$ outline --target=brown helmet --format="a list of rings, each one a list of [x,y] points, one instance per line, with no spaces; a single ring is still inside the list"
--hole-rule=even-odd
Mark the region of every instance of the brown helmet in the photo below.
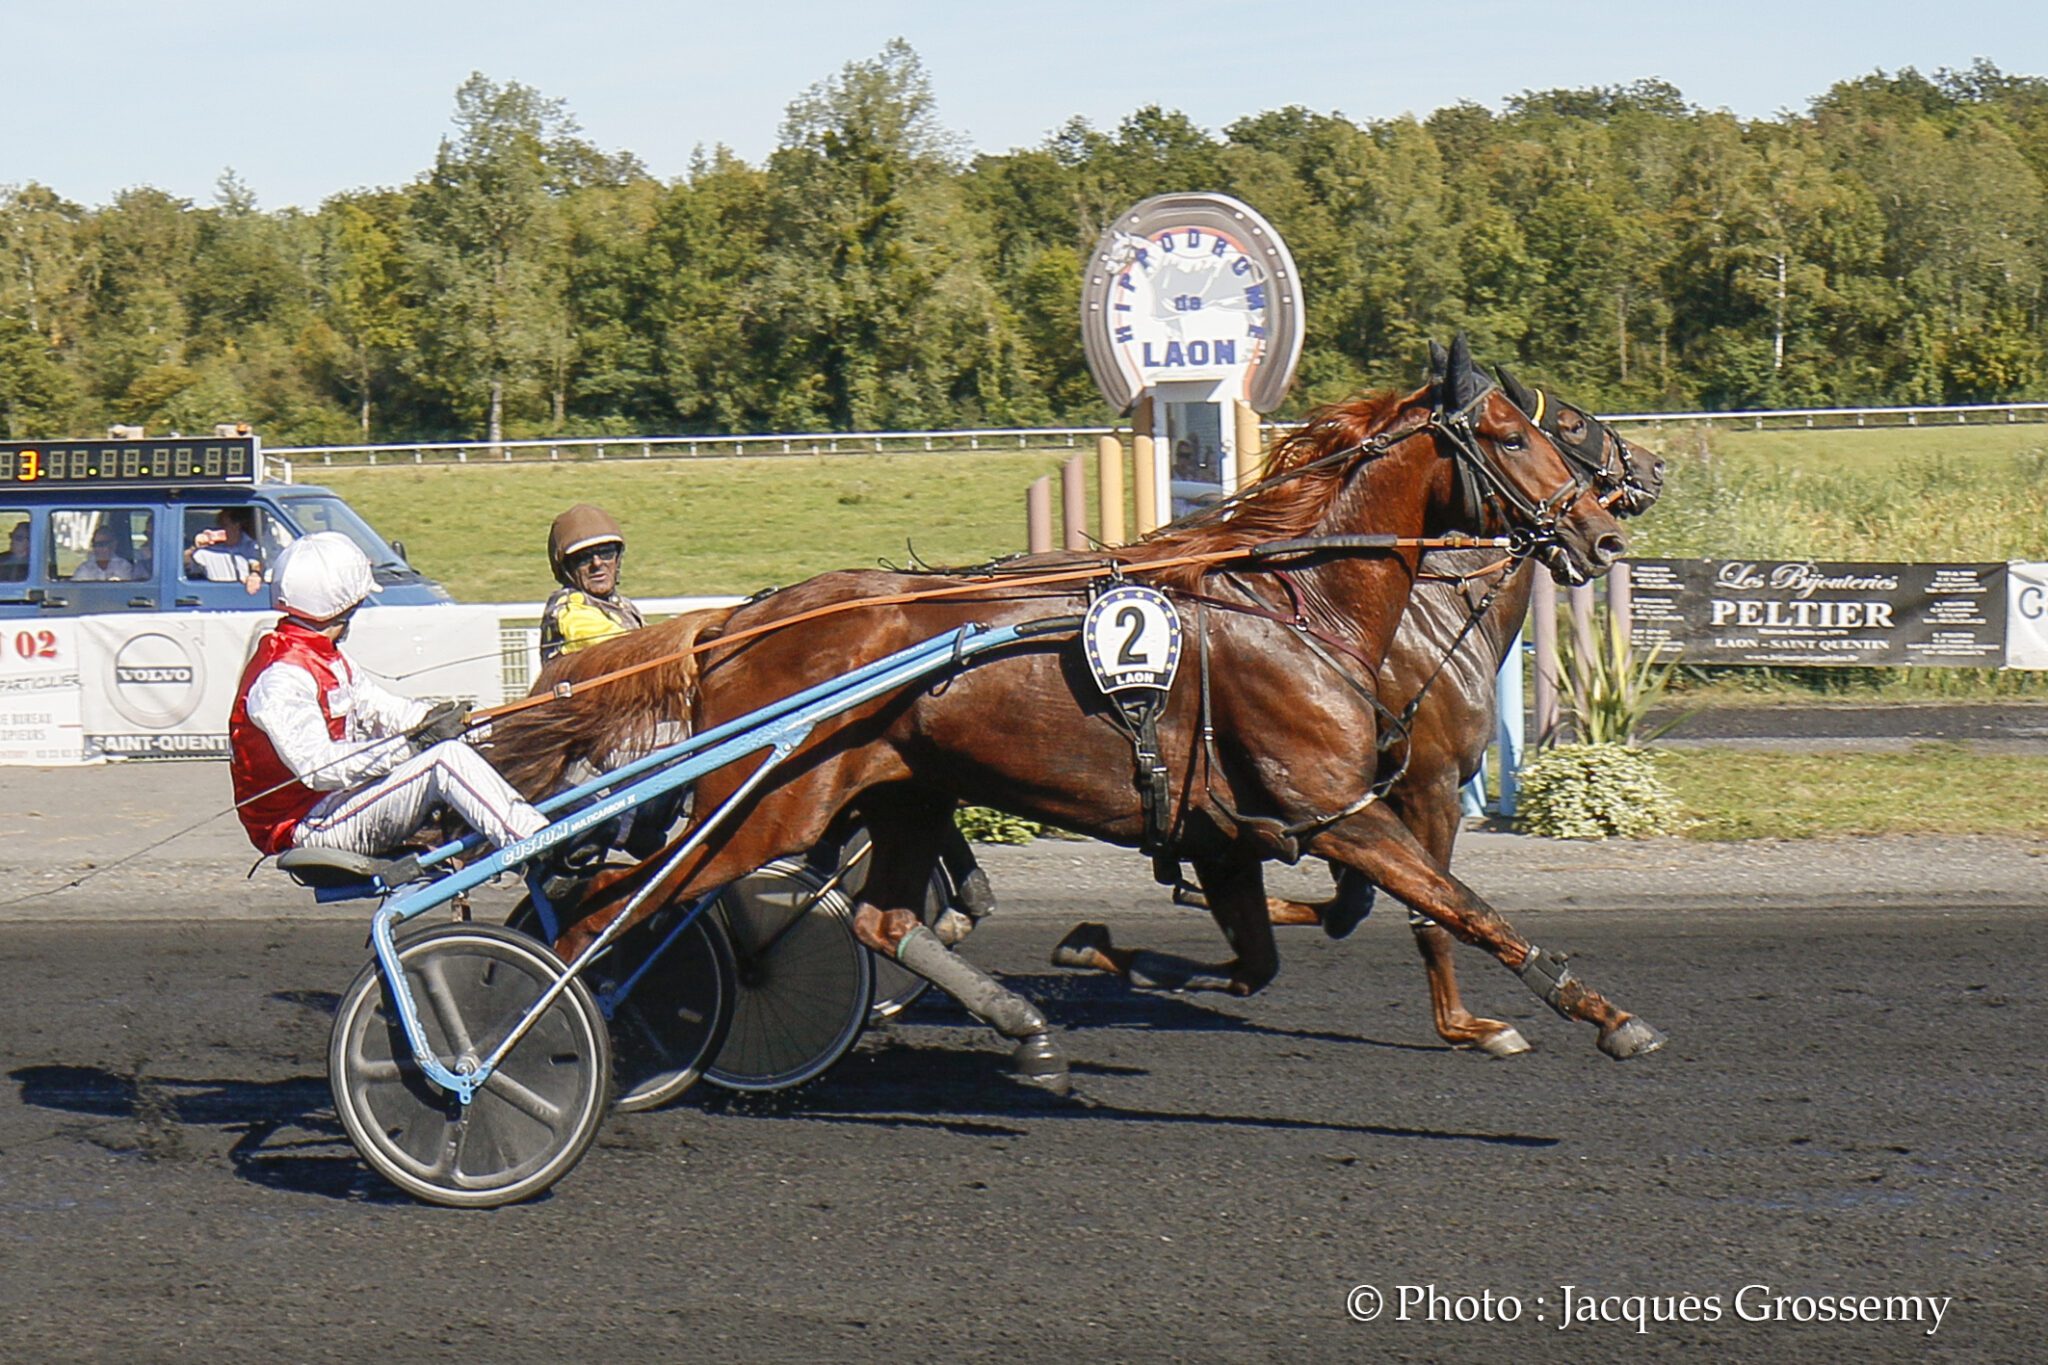
[[[573,586],[568,571],[568,560],[578,552],[597,545],[615,543],[624,547],[624,536],[618,523],[609,513],[592,504],[577,504],[557,517],[552,524],[548,541],[550,567],[557,580],[565,587]]]

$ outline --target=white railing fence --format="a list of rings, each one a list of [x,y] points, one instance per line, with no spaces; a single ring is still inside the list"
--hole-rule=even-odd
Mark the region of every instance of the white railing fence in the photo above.
[[[1079,426],[842,433],[828,432],[752,435],[591,437],[482,441],[458,441],[267,448],[266,475],[290,482],[308,466],[452,465],[593,460],[634,460],[969,452],[1077,448],[1120,429],[1107,426]],[[1908,427],[2048,422],[2048,401],[1998,404],[1610,414],[1603,419],[1616,424],[1748,427],[1753,430]],[[1266,431],[1283,430],[1287,424],[1267,423]]]

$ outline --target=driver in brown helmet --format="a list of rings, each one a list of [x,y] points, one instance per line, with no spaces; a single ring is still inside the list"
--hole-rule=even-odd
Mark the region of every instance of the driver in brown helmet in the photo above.
[[[625,539],[617,521],[600,507],[578,503],[553,521],[548,541],[550,567],[561,587],[546,601],[541,624],[540,653],[543,662],[642,627],[644,622],[638,607],[619,590]]]

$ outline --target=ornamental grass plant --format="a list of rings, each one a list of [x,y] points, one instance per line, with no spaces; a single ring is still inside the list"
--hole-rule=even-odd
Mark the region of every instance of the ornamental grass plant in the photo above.
[[[1634,651],[1617,615],[1595,608],[1592,625],[1593,649],[1582,653],[1576,629],[1567,628],[1559,631],[1560,677],[1558,681],[1560,706],[1569,717],[1579,744],[1635,746],[1652,742],[1682,722],[1688,713],[1672,717],[1645,732],[1648,714],[1662,702],[1679,665],[1675,650],[1660,644],[1644,654]]]

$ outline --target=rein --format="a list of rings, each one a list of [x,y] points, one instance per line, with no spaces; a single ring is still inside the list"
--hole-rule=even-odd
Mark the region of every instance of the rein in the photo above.
[[[864,608],[961,597],[989,591],[1083,582],[1110,576],[1124,576],[1177,567],[1257,560],[1263,553],[1293,555],[1325,550],[1332,552],[1384,551],[1411,548],[1426,550],[1500,546],[1502,540],[1457,534],[1434,537],[1366,536],[1328,537],[1334,543],[1326,547],[1313,540],[1275,542],[1270,546],[1211,551],[1131,564],[1116,561],[1047,573],[992,575],[962,584],[873,596],[828,604],[785,618],[735,631],[662,656],[579,681],[558,683],[550,692],[470,713],[472,723],[488,722],[558,700],[567,699],[698,654],[831,615]]]

